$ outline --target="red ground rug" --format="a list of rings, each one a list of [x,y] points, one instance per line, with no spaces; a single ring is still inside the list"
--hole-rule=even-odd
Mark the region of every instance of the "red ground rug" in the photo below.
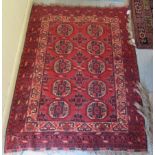
[[[144,126],[144,120],[136,111],[134,104],[135,100],[140,102],[140,98],[132,91],[139,78],[134,47],[128,44],[128,33],[126,28],[127,20],[127,8],[118,8],[110,9],[82,7],[38,6],[33,6],[28,28],[24,50],[21,61],[16,86],[7,129],[5,147],[6,152],[26,150],[29,149],[35,150],[52,149],[70,149],[93,150],[117,150],[140,151],[145,151],[147,148],[146,136]]]
[[[135,39],[137,48],[144,49],[152,49],[153,47],[153,11],[152,13],[153,5],[153,1],[151,0],[131,0],[131,6],[132,14],[134,29]]]

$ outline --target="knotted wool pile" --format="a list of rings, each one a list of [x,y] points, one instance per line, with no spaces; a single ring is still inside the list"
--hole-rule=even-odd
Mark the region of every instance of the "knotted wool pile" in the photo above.
[[[137,48],[144,49],[153,49],[153,0],[131,0],[130,3],[131,3],[132,19],[133,19],[134,31],[135,39]]]
[[[138,114],[134,105],[135,101],[140,102],[139,96],[134,93],[133,89],[139,78],[134,47],[128,43],[127,18],[127,8],[101,8],[79,7],[49,6],[34,5],[32,9],[24,48],[22,56],[17,80],[9,119],[6,133],[5,152],[22,151],[22,150],[65,149],[98,150],[113,150],[136,151],[146,151],[147,147],[146,136],[144,126],[144,119]]]

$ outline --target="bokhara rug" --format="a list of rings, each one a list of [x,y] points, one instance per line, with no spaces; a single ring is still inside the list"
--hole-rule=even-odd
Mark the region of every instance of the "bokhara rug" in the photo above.
[[[144,49],[152,49],[153,47],[153,11],[152,13],[153,5],[153,1],[151,0],[131,0],[131,6],[134,29],[134,32],[136,44],[137,48]]]
[[[134,105],[135,100],[140,102],[140,98],[132,91],[139,78],[134,47],[128,44],[128,33],[126,29],[127,19],[127,8],[107,8],[71,7],[49,6],[41,6],[37,5],[32,8],[23,54],[21,61],[12,104],[6,135],[5,150],[6,152],[26,150],[27,149],[37,150],[41,149],[70,149],[93,150],[115,150],[138,151],[145,151],[147,148],[146,136],[144,126],[144,119],[138,114]]]

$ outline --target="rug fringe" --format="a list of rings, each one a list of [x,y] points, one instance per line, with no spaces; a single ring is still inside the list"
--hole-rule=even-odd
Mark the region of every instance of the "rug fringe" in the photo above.
[[[127,0],[123,0],[123,2],[121,1],[117,2],[114,0],[104,0],[100,1],[92,0],[93,1],[89,0],[64,0],[66,1],[62,0],[58,0],[56,1],[50,0],[34,0],[34,5],[41,5],[46,6],[50,5],[55,6],[59,5],[60,6],[84,6],[99,7],[104,7],[104,8],[108,7],[112,8],[110,7],[124,7],[129,5],[129,1]]]
[[[133,32],[132,22],[131,17],[131,10],[128,10],[127,13],[128,17],[127,21],[128,19],[127,26],[127,30],[129,34],[129,38],[128,43],[131,45],[136,46],[134,37]]]
[[[137,86],[137,88],[133,90],[141,97],[143,105],[140,105],[140,104],[136,102],[135,105],[137,109],[137,112],[144,118],[145,122],[145,129],[147,137],[147,143],[149,155],[153,155],[153,107],[152,103],[149,98],[149,96],[146,90],[142,85],[143,84],[138,83]]]

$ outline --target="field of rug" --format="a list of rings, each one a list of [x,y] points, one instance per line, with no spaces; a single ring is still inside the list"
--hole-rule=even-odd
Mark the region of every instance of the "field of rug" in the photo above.
[[[5,152],[10,152],[26,150],[32,150],[69,149],[92,150],[145,151],[147,150],[147,143],[143,117],[138,114],[134,102],[141,102],[140,97],[133,91],[139,79],[135,50],[134,47],[128,43],[128,32],[126,28],[127,22],[127,8],[106,8],[80,7],[46,6],[34,5],[31,13],[24,49],[22,56],[9,119],[6,133]]]
[[[134,29],[134,32],[136,44],[137,48],[144,49],[152,49],[153,47],[153,10],[153,1],[151,0],[131,0],[131,6]]]

